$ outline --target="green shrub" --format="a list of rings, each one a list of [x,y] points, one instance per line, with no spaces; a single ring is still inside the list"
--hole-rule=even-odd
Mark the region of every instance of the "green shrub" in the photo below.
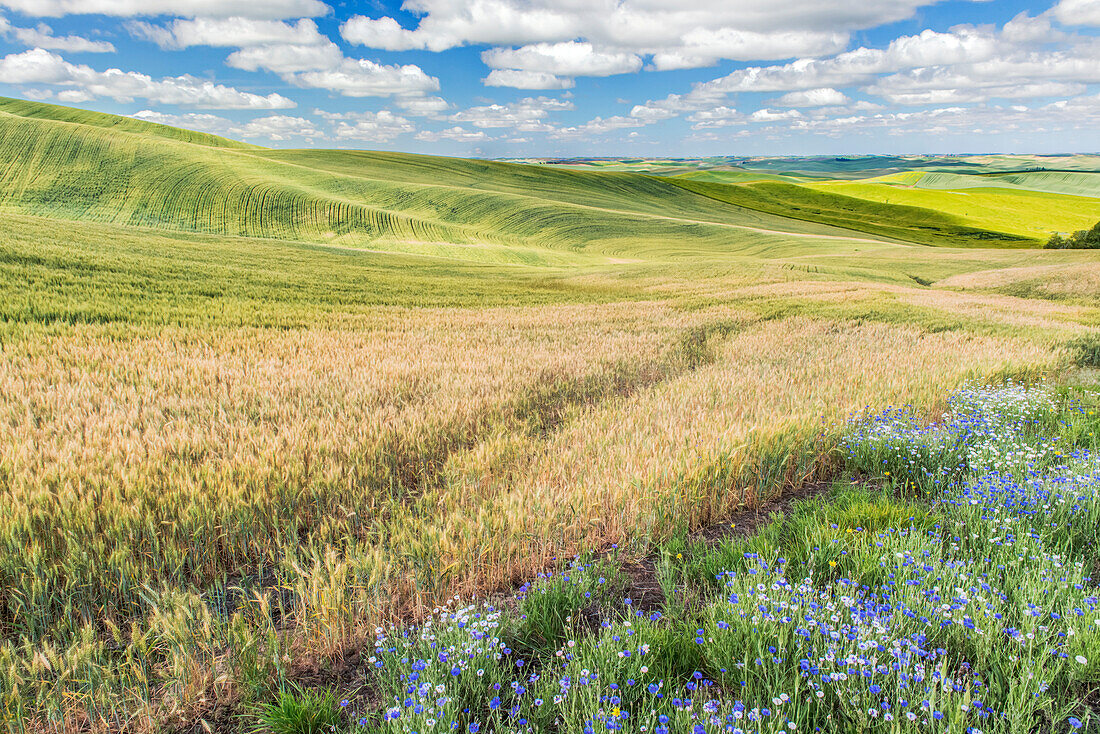
[[[1081,230],[1074,233],[1067,238],[1057,233],[1053,234],[1045,245],[1045,249],[1100,249],[1100,221],[1089,230]]]
[[[257,723],[253,730],[257,734],[269,732],[273,734],[320,734],[342,731],[344,727],[336,694],[327,689],[313,690],[292,684],[288,687],[281,689],[275,702],[260,706],[256,715]]]
[[[625,583],[620,570],[612,559],[602,559],[592,562],[576,559],[561,571],[542,575],[533,583],[522,588],[519,606],[519,619],[509,638],[513,646],[533,652],[554,650],[584,623],[580,618],[586,612],[596,617],[624,588]]]

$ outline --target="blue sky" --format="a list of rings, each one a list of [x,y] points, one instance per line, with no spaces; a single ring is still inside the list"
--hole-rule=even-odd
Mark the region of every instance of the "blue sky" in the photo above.
[[[1100,152],[1100,0],[1059,0],[1038,4],[1013,0],[453,0],[326,2],[322,0],[0,0],[0,94],[94,109],[207,131],[268,146],[382,149],[487,157],[777,155],[888,153],[1031,152]]]

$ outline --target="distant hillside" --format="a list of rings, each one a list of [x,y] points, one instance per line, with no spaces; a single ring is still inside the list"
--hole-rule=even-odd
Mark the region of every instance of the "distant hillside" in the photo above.
[[[931,172],[919,176],[914,185],[919,188],[956,190],[976,188],[1003,188],[1034,191],[1100,198],[1100,172],[1062,171],[1028,171],[1008,173],[993,173],[978,175],[958,175],[949,173]]]
[[[43,103],[0,97],[0,113],[37,120],[44,120],[104,128],[208,146],[243,149],[257,149],[255,146],[210,134],[168,126],[127,117]]]
[[[664,259],[686,256],[794,252],[812,243],[819,251],[826,238],[880,239],[946,246],[1016,246],[1038,244],[1036,239],[975,227],[952,215],[819,192],[798,184],[767,181],[740,186],[620,171],[592,170],[382,152],[265,149],[214,136],[116,116],[20,100],[0,99],[0,155],[7,164],[0,173],[0,206],[26,214],[212,234],[273,238],[485,261],[560,265],[612,258]],[[861,158],[852,168],[871,166]]]
[[[933,209],[868,201],[863,199],[783,182],[766,181],[735,185],[694,180],[689,178],[677,177],[670,180],[687,189],[731,204],[757,209],[765,212],[838,226],[875,235],[933,245],[965,247],[1011,246],[1016,247],[1037,246],[1041,242],[1035,238],[994,230],[965,226],[959,218]]]
[[[280,238],[351,246],[450,255],[494,261],[566,263],[594,256],[669,256],[774,247],[794,236],[843,236],[845,231],[732,206],[698,195],[663,180],[630,173],[587,173],[484,161],[377,152],[267,150],[140,121],[12,100],[0,114],[0,154],[8,164],[0,174],[0,205],[28,214],[206,233]]]

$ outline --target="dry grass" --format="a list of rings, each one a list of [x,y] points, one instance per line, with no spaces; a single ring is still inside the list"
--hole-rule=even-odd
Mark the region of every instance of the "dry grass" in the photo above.
[[[547,441],[528,445],[503,474],[496,466],[491,473],[477,460],[462,462],[446,490],[431,500],[448,511],[444,516],[428,515],[421,521],[434,532],[440,529],[454,546],[439,563],[465,567],[477,582],[455,589],[468,594],[479,585],[504,583],[517,565],[521,576],[536,569],[545,558],[531,558],[528,544],[502,542],[491,563],[470,563],[488,545],[476,530],[493,522],[492,538],[536,537],[547,554],[561,554],[603,543],[658,539],[679,527],[695,527],[812,477],[826,459],[813,449],[828,448],[822,433],[835,421],[870,404],[908,400],[927,404],[964,377],[1051,366],[1050,351],[1034,344],[958,333],[928,334],[914,327],[879,324],[856,325],[797,318],[753,325],[715,346],[716,362],[624,399],[606,402],[577,416]],[[480,445],[474,451],[493,456]]]
[[[1042,297],[1095,298],[1100,291],[1100,262],[1011,268],[958,275],[947,278],[939,285],[969,289],[980,289],[1024,287]]]
[[[850,411],[885,400],[928,400],[965,376],[1050,365],[1050,351],[1032,340],[924,333],[918,327],[797,318],[759,323],[743,308],[718,305],[696,312],[647,303],[502,309],[379,310],[355,329],[167,331],[155,337],[120,337],[102,327],[78,326],[6,342],[0,368],[0,467],[12,501],[0,505],[0,572],[6,640],[0,655],[5,708],[43,724],[80,721],[111,728],[193,717],[201,696],[238,696],[243,682],[266,679],[291,661],[291,651],[332,652],[387,618],[416,616],[445,598],[502,588],[546,565],[551,557],[614,542],[646,542],[706,521],[811,477],[823,467],[827,425]]]
[[[151,699],[190,700],[157,690],[156,681],[188,686],[204,660],[228,645],[232,611],[255,593],[289,588],[304,631],[320,627],[330,648],[357,625],[409,608],[409,602],[435,598],[435,589],[400,593],[406,573],[420,562],[385,540],[423,493],[442,483],[447,458],[501,431],[534,441],[555,427],[566,409],[651,384],[691,366],[682,356],[678,336],[695,318],[658,303],[625,305],[512,309],[380,310],[350,329],[166,330],[156,337],[119,336],[113,328],[84,326],[27,333],[3,344],[0,365],[0,472],[10,501],[0,504],[0,618],[7,643],[0,650],[0,678],[8,710],[35,701],[61,721],[93,702],[92,721],[139,714]],[[348,589],[336,591],[342,572],[329,564],[369,558]],[[368,583],[372,591],[370,610],[341,601]],[[111,647],[137,652],[143,639],[150,645],[139,658],[119,661]],[[173,638],[175,661],[161,642]]]
[[[630,367],[656,369],[675,323],[685,318],[663,306],[595,309],[574,307],[512,311],[391,312],[362,330],[232,330],[213,334],[170,330],[155,338],[117,339],[92,326],[5,345],[0,371],[0,409],[7,440],[0,447],[0,461],[16,502],[0,510],[7,526],[23,527],[22,541],[41,548],[49,559],[62,556],[67,546],[84,547],[93,537],[39,534],[40,523],[61,514],[91,534],[126,544],[142,567],[138,578],[158,581],[164,573],[197,584],[252,558],[274,523],[280,536],[297,524],[315,530],[338,504],[362,517],[332,529],[332,535],[363,525],[390,500],[401,501],[438,468],[431,464],[475,440],[491,424],[528,419],[514,414],[519,401],[542,385],[573,382]],[[172,549],[169,559],[150,549],[155,542]],[[217,539],[215,551],[195,538]]]

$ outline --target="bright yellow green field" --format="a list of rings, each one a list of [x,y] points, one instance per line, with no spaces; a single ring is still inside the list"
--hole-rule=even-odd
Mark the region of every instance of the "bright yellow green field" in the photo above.
[[[832,182],[808,184],[811,188],[881,203],[907,205],[940,211],[957,217],[971,226],[1044,239],[1054,232],[1071,232],[1090,227],[1100,220],[1100,198],[1006,188],[970,188],[951,190],[917,188],[894,182],[888,178],[865,182]],[[898,177],[920,178],[920,174],[903,174]]]

